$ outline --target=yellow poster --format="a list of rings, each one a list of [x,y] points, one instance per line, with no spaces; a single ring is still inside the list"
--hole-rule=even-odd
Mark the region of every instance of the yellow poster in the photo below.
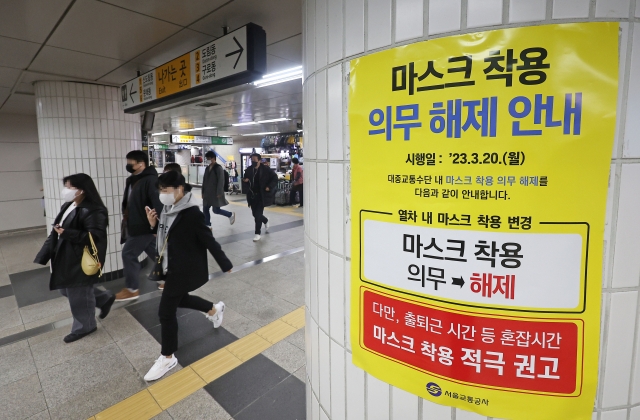
[[[191,57],[189,52],[155,69],[156,75],[156,98],[161,98],[191,88]]]
[[[351,328],[354,363],[377,378],[431,401],[498,418],[548,420],[591,419],[597,383],[603,242],[607,186],[615,123],[618,68],[618,23],[601,22],[552,25],[481,32],[411,44],[352,60],[350,73],[349,116],[351,146],[352,219]]]

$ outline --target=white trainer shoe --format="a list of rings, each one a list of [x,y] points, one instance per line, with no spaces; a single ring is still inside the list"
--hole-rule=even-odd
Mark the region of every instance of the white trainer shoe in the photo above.
[[[253,242],[257,242],[261,239],[261,235],[257,234],[256,234],[253,239]]]
[[[224,302],[221,301],[214,305],[216,312],[214,315],[210,315],[207,313],[205,313],[206,318],[212,322],[213,322],[214,329],[215,328],[219,328],[222,323],[223,319],[224,312],[225,306]]]
[[[268,234],[270,226],[269,222],[268,222],[266,223],[265,224],[265,232],[267,232]]]
[[[163,355],[161,355],[156,361],[152,367],[145,376],[144,379],[146,381],[152,381],[157,380],[164,376],[168,371],[172,369],[177,365],[178,361],[174,354],[171,358],[168,358]]]
[[[236,213],[234,211],[229,219],[230,223],[230,225],[233,225],[235,222],[236,217]]]

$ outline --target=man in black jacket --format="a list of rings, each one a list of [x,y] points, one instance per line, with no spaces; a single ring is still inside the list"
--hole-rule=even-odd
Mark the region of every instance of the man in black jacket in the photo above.
[[[121,236],[123,266],[126,286],[116,296],[116,301],[125,301],[139,298],[139,275],[141,267],[139,256],[144,252],[153,259],[156,255],[155,236],[155,230],[150,229],[145,208],[149,207],[156,210],[157,214],[162,213],[163,206],[159,199],[157,184],[158,174],[154,167],[148,167],[148,157],[145,152],[137,150],[127,154],[127,171],[132,174],[127,180],[122,205],[123,218]]]
[[[247,196],[248,203],[252,210],[255,221],[255,235],[253,241],[256,242],[261,239],[261,232],[262,224],[265,224],[265,231],[268,232],[269,226],[268,220],[263,214],[264,208],[273,205],[276,187],[278,182],[278,178],[274,171],[267,166],[262,164],[260,154],[255,153],[251,156],[252,166],[246,169],[243,179],[243,182],[249,185],[249,190]]]

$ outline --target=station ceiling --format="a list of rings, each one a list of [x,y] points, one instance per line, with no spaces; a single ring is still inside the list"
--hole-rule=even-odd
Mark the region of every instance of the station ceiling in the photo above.
[[[0,0],[0,113],[35,115],[34,82],[41,80],[83,81],[117,86],[159,65],[223,35],[225,26],[232,30],[252,22],[264,27],[267,35],[267,74],[302,65],[302,43],[301,0],[18,0]],[[198,127],[211,125],[223,127],[221,135],[235,135],[260,131],[290,131],[302,117],[301,80],[259,88],[248,85],[209,95],[169,109],[158,110],[153,131],[160,131],[164,128]],[[234,122],[291,118],[281,123],[253,126],[231,127]],[[199,106],[204,102],[216,104],[212,106]]]

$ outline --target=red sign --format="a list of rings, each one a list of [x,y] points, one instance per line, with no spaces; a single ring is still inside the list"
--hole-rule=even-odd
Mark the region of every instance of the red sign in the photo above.
[[[579,325],[582,329],[582,321],[569,319],[554,323],[546,320],[500,317],[490,317],[484,314],[451,312],[442,308],[427,306],[395,299],[389,296],[365,290],[363,300],[363,329],[361,335],[365,348],[422,370],[448,379],[477,385],[503,388],[528,392],[540,392],[572,395],[582,384],[576,382],[577,374]]]

